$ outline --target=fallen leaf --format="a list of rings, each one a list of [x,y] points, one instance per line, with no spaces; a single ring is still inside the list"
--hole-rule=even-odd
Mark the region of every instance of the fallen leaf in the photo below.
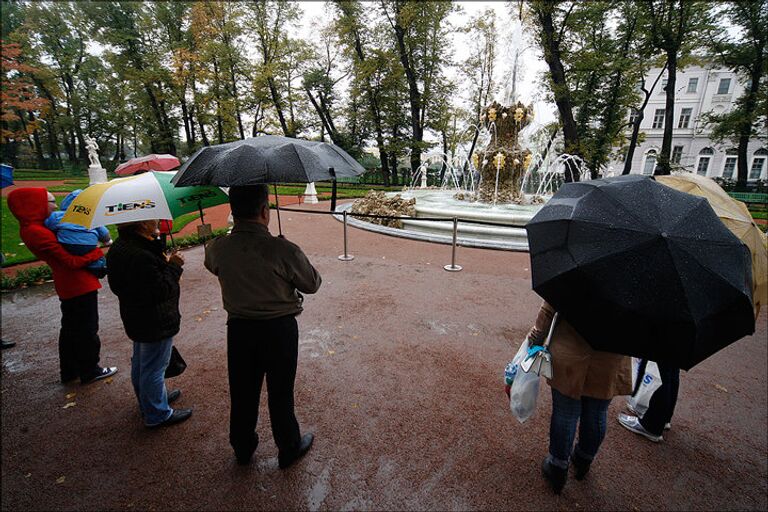
[[[113,379],[114,378],[110,377],[106,379],[105,378],[105,383],[107,384],[111,384],[113,380]]]
[[[359,339],[359,336],[355,335],[353,337],[354,341],[355,340]]]
[[[202,321],[202,317],[201,316],[197,316],[196,319],[197,322],[201,322]]]
[[[358,408],[358,404],[354,403],[353,405],[352,403],[352,408]]]
[[[727,393],[728,393],[728,390],[724,387],[718,384],[715,384],[714,387],[720,391]]]
[[[219,308],[217,307],[213,307],[212,306],[211,311],[218,311]]]
[[[328,350],[328,354],[330,355],[334,355],[335,353],[335,351],[333,350]]]
[[[32,474],[31,473],[27,473],[25,476],[25,478],[30,478]]]
[[[67,409],[75,406],[76,404],[76,402],[72,401],[73,402],[69,402],[62,407],[63,409]]]
[[[76,395],[77,394],[73,392],[65,395],[65,398],[69,400],[75,397]]]
[[[61,484],[65,482],[65,476],[60,476],[56,481],[57,484]]]

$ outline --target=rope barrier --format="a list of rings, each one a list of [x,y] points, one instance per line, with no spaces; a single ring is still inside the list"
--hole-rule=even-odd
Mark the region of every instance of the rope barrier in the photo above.
[[[443,267],[445,271],[456,272],[463,270],[461,266],[456,264],[456,249],[459,244],[457,240],[458,224],[461,223],[505,227],[512,227],[507,224],[454,217],[450,218],[396,216],[356,213],[346,210],[342,212],[311,210],[291,208],[280,208],[280,210],[301,213],[327,215],[342,215],[344,228],[344,253],[337,258],[343,261],[351,261],[355,257],[348,253],[347,242],[347,217],[352,217],[373,218],[393,220],[427,221],[436,222],[449,222],[453,223],[452,238],[452,249],[451,264]]]
[[[347,211],[348,216],[368,218],[378,218],[392,220],[426,221],[453,222],[455,218],[435,217],[420,217],[398,216],[391,216],[372,214],[356,213]],[[460,223],[504,227],[513,227],[508,224],[470,219],[465,219],[457,216],[456,220]],[[344,212],[337,212],[297,209],[292,208],[279,208],[284,211],[290,211],[300,213],[318,214],[325,215],[342,215]]]

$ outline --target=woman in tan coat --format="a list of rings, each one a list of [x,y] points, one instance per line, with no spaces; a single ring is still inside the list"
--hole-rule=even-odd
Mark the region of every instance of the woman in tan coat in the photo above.
[[[549,453],[542,465],[543,474],[558,495],[566,483],[569,461],[573,462],[576,480],[584,479],[605,435],[607,426],[607,410],[612,398],[617,395],[631,394],[631,362],[629,357],[593,350],[566,320],[558,315],[549,348],[552,358],[552,378],[548,379],[552,392],[552,409]],[[539,345],[544,342],[556,311],[545,301],[528,336],[532,345]],[[579,442],[573,448],[577,425],[579,425]]]

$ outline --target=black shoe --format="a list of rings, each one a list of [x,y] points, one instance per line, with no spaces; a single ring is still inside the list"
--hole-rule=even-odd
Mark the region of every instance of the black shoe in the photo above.
[[[175,409],[170,417],[164,421],[156,425],[147,426],[147,428],[156,428],[164,426],[169,426],[175,424],[180,423],[190,418],[192,414],[192,409]]]
[[[181,390],[176,389],[168,393],[167,398],[167,402],[170,404],[178,400],[181,395]]]
[[[60,380],[62,384],[67,384],[71,383],[77,379],[78,377],[75,375],[61,375],[61,376]]]
[[[285,469],[292,465],[295,462],[306,454],[312,446],[314,438],[314,434],[310,433],[302,436],[300,442],[296,451],[289,455],[278,454],[278,464],[280,469]]]
[[[250,464],[253,453],[256,451],[259,441],[258,434],[254,433],[254,437],[252,441],[248,446],[244,448],[240,447],[233,447],[235,452],[236,460],[238,465],[242,465],[244,466]]]
[[[13,342],[0,339],[0,349],[6,349],[14,347],[16,344],[16,342]]]
[[[590,469],[591,461],[588,460],[579,456],[577,452],[574,452],[572,456],[572,462],[574,469],[574,475],[576,479],[580,481],[584,479]]]
[[[567,469],[558,467],[550,463],[548,459],[545,459],[542,464],[542,471],[544,476],[551,486],[555,494],[560,494],[565,485],[567,478]]]
[[[81,378],[81,384],[86,384],[90,383],[107,378],[117,373],[118,369],[117,367],[104,367],[99,370],[91,376],[86,378]]]

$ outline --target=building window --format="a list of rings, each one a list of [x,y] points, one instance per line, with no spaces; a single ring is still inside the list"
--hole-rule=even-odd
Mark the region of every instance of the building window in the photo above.
[[[692,113],[692,108],[683,108],[681,111],[681,115],[679,121],[678,128],[688,128],[690,121]]]
[[[766,160],[768,156],[768,152],[764,149],[760,149],[755,152],[750,170],[748,180],[757,180],[761,178],[764,169],[766,165]]]
[[[652,127],[654,129],[659,129],[663,127],[665,114],[665,109],[656,109],[655,112]]]
[[[639,117],[639,111],[631,107],[629,117],[629,122],[632,127],[635,123]]]
[[[717,94],[728,94],[730,88],[731,80],[730,78],[724,78],[720,80],[718,87]]]
[[[666,90],[666,87],[668,83],[668,79],[666,78],[662,78],[660,91],[659,92],[660,95],[665,94]]]
[[[703,148],[699,154],[698,163],[697,161],[696,171],[698,175],[706,176],[709,168],[711,159],[715,152],[710,148]]]
[[[689,78],[687,89],[687,93],[696,93],[697,91],[698,81],[698,77],[691,77],[693,78]]]
[[[646,158],[642,173],[645,175],[652,175],[656,166],[656,150],[651,150],[646,154]]]
[[[732,179],[734,172],[736,168],[738,158],[735,156],[726,156],[725,162],[723,170],[722,177],[728,179]]]
[[[682,156],[683,148],[683,146],[674,146],[672,151],[671,158],[671,162],[675,164],[680,164]]]

